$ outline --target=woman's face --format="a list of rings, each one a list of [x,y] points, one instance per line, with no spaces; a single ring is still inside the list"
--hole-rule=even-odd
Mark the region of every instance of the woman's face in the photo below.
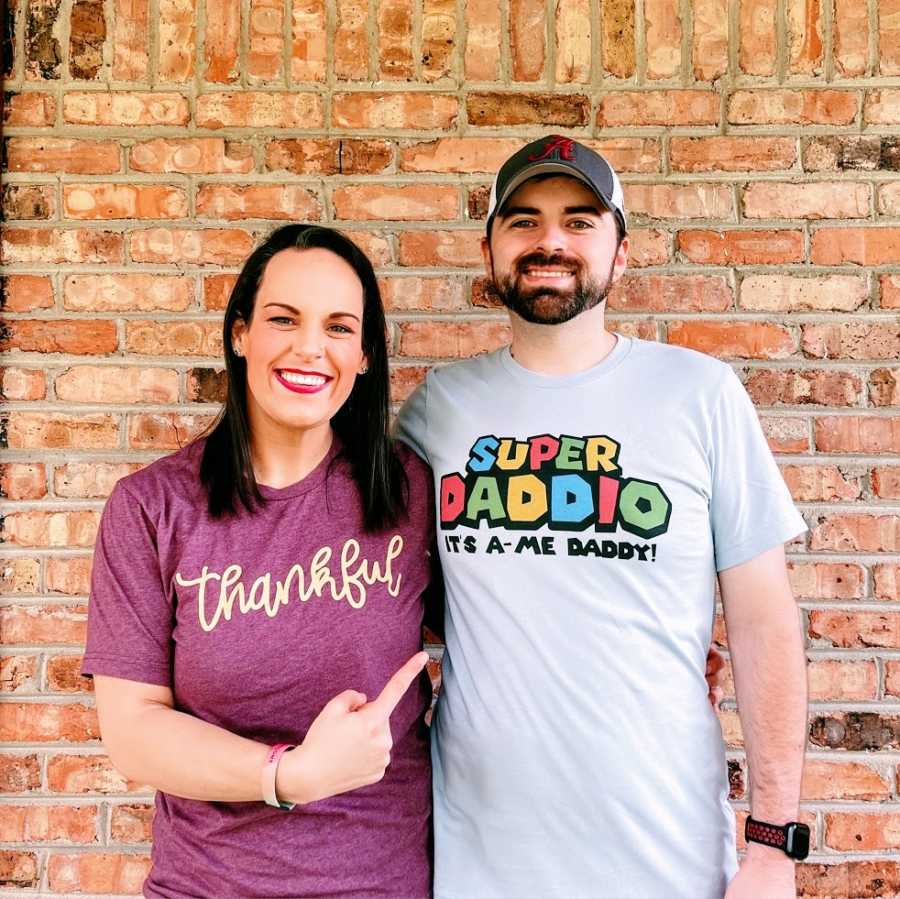
[[[257,293],[250,325],[236,320],[232,333],[234,347],[244,357],[247,368],[248,409],[254,440],[279,433],[324,428],[350,395],[356,377],[366,366],[362,346],[363,286],[351,266],[329,250],[315,248],[303,250],[289,249],[276,253],[267,264]]]

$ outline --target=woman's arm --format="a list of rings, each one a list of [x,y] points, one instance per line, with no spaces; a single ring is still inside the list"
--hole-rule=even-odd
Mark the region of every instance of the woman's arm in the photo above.
[[[145,783],[172,795],[208,801],[262,801],[261,775],[269,747],[174,709],[171,689],[97,674],[95,688],[102,737],[113,764],[129,779]],[[297,803],[312,802],[379,781],[390,762],[392,742],[389,724],[390,714],[426,664],[427,654],[418,653],[392,676],[378,698],[370,702],[356,691],[344,691],[326,704],[309,729],[300,747],[282,756],[275,790],[282,801]]]

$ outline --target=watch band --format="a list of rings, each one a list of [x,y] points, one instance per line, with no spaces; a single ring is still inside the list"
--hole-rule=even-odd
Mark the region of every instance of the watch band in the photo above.
[[[810,834],[809,827],[799,822],[789,822],[784,825],[777,825],[756,820],[748,816],[745,826],[745,837],[747,841],[756,843],[780,849],[791,858],[797,860],[805,859],[808,855]]]
[[[290,810],[294,808],[294,804],[279,801],[276,794],[276,779],[278,766],[282,756],[285,752],[295,748],[294,744],[281,743],[271,747],[262,770],[262,793],[264,801],[269,805],[284,810]]]

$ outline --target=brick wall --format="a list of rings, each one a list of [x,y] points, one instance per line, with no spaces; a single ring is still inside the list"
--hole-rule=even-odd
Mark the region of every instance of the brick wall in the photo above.
[[[631,271],[609,300],[615,324],[622,332],[700,349],[731,361],[745,383],[812,533],[791,552],[791,576],[808,632],[812,700],[804,813],[814,832],[814,858],[799,874],[804,896],[870,896],[900,893],[900,768],[900,414],[900,2],[894,0],[295,0],[10,0],[1,26],[5,84],[2,242],[6,411],[3,426],[2,702],[0,712],[0,882],[9,892],[135,894],[147,869],[150,790],[121,778],[104,757],[88,682],[79,677],[92,544],[103,501],[116,479],[190,438],[209,421],[221,392],[219,320],[234,273],[260,234],[280,220],[337,222],[353,234],[377,264],[390,312],[395,398],[402,401],[431,364],[497,347],[509,332],[481,281],[478,246],[491,172],[525,137],[556,129],[606,152],[622,174],[633,233]],[[722,713],[737,808],[746,809],[746,770],[733,700]]]

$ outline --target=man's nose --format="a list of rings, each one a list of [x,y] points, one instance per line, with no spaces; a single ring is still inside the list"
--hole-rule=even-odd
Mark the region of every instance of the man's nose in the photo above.
[[[542,251],[546,254],[549,255],[565,251],[567,244],[567,237],[563,228],[559,225],[555,223],[546,223],[541,228],[537,234],[534,249]]]

